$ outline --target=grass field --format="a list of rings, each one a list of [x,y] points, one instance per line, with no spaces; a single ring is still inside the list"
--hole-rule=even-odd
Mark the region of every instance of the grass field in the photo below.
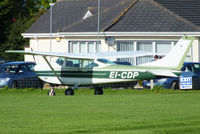
[[[8,89],[6,90],[0,90],[0,133],[4,134],[8,134],[12,133],[17,134],[29,133],[46,134],[74,134],[81,133],[116,134],[183,134],[200,134],[200,91],[188,91],[156,90],[152,91],[148,90],[116,90],[106,89],[103,96],[93,96],[93,90],[75,90],[75,96],[64,96],[64,90],[57,90],[56,96],[47,96],[47,90],[14,90]]]

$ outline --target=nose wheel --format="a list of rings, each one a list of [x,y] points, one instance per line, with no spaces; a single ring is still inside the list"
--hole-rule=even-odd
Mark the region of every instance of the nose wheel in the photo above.
[[[48,93],[48,96],[55,96],[56,95],[53,87]]]

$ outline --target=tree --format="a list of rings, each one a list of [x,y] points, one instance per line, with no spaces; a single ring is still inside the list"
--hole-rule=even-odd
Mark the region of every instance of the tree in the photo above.
[[[42,9],[48,10],[47,9],[51,6],[49,5],[51,2],[51,0],[37,0],[38,5],[39,7],[37,8]],[[53,3],[57,1],[56,0],[52,0]]]
[[[3,0],[5,1],[1,1],[0,4],[0,39],[1,47],[4,42],[5,44],[6,38],[6,37],[8,34],[9,26],[8,28],[11,18],[11,11],[13,7],[13,6],[9,0]]]
[[[26,11],[25,5],[25,1],[23,0],[2,0],[4,1],[0,2],[0,30],[1,28],[0,35],[0,40],[1,44],[0,53],[1,51],[0,56],[5,58],[9,57],[5,55],[9,55],[4,52],[6,50],[7,50],[9,42],[10,44],[11,42],[11,37],[14,39],[19,38],[20,34],[17,32],[22,30],[20,29],[23,29],[24,25],[16,25],[17,23],[21,21],[22,20],[18,20],[19,17],[17,16],[21,16],[22,13],[24,17],[25,16],[28,16],[27,9]],[[16,46],[21,46],[18,44],[16,44]],[[18,42],[17,40],[16,42]],[[18,59],[17,57],[16,59]]]
[[[24,17],[18,17],[16,21],[14,22],[16,23],[11,24],[10,29],[12,29],[9,33],[8,37],[7,35],[7,40],[5,44],[3,45],[3,49],[6,50],[22,50],[24,49],[24,45],[27,44],[28,44],[28,39],[23,39],[23,36],[22,38],[21,33],[23,33],[28,27],[26,20],[26,18]],[[3,53],[6,55],[3,55],[4,58],[15,61],[16,60],[23,60],[24,55],[15,54],[11,54]]]
[[[28,45],[28,40],[22,38],[21,33],[25,32],[28,27],[30,27],[33,22],[39,18],[41,14],[45,12],[49,7],[49,2],[50,4],[51,0],[2,0],[0,3],[0,46],[1,44],[0,51],[0,56],[5,58],[9,60],[23,60],[23,56],[21,55],[10,55],[6,53],[5,54],[5,50],[12,49],[24,49],[24,45]],[[57,0],[53,0],[54,3]]]

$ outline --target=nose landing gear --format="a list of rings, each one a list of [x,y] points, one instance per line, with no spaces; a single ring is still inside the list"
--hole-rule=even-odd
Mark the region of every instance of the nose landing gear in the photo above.
[[[48,96],[55,96],[56,95],[53,87],[50,88],[52,89],[48,92]]]

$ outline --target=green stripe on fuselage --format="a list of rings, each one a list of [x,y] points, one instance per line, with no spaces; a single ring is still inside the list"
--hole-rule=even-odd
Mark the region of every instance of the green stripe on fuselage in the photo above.
[[[155,78],[155,74],[154,76],[152,73],[136,71],[56,71],[59,77],[65,77],[82,78],[100,78],[117,79],[131,79],[135,80],[151,79]],[[51,71],[36,71],[37,75],[40,76],[55,77],[54,73]]]
[[[149,67],[137,66],[123,65],[111,65],[103,68],[104,69],[111,69],[115,70],[116,69],[131,70],[139,71],[140,70],[146,71],[147,70],[176,70],[176,68],[162,67]]]

